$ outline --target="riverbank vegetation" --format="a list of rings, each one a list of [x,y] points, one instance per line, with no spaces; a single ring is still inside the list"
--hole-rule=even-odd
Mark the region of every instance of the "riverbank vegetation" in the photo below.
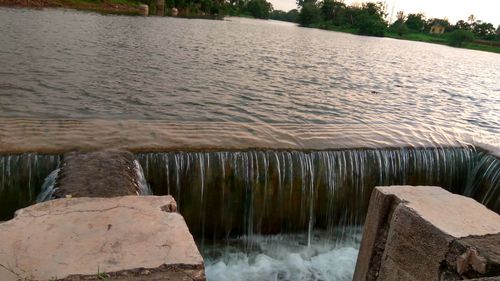
[[[375,3],[371,2],[360,4],[346,5],[342,0],[297,0],[298,10],[294,9],[288,12],[280,11],[274,11],[270,14],[272,19],[293,22],[305,27],[317,28],[363,35],[374,36],[442,44],[459,47],[500,53],[500,25],[496,29],[493,24],[476,20],[472,14],[466,21],[461,20],[454,24],[450,23],[448,19],[427,18],[422,13],[405,15],[404,12],[398,12],[396,20],[389,24],[385,5],[381,2]]]
[[[85,10],[89,10],[106,13],[129,14],[141,14],[140,5],[145,3],[149,8],[149,14],[156,15],[172,15],[191,18],[201,18],[220,19],[226,16],[241,16],[265,19],[269,18],[273,9],[272,4],[264,0],[160,0],[0,0],[0,6],[14,6],[40,8],[47,7],[58,7]]]
[[[43,8],[47,7],[54,8],[63,8],[83,10],[93,11],[103,13],[117,14],[134,15],[139,15],[143,13],[140,7],[141,2],[133,0],[0,0],[0,6],[26,7],[35,8]]]

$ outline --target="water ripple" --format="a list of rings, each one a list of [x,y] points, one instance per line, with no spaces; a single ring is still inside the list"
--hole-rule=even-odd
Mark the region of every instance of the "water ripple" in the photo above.
[[[189,20],[183,19],[104,16],[98,14],[49,9],[41,11],[0,8],[0,34],[9,40],[0,40],[0,101],[2,118],[96,120],[157,120],[171,124],[217,122],[218,126],[210,126],[213,135],[224,134],[236,124],[240,127],[248,127],[264,138],[272,124],[295,124],[318,130],[316,137],[321,138],[328,128],[315,125],[356,125],[385,124],[395,129],[400,124],[415,124],[422,128],[430,126],[468,132],[476,136],[490,135],[489,139],[498,139],[500,124],[500,55],[414,42],[358,36],[300,28],[291,24],[235,18],[224,21]],[[282,143],[287,143],[297,137],[279,129]],[[188,136],[197,132],[188,132],[183,141],[189,147]],[[408,126],[401,131],[395,134],[407,135]],[[441,138],[453,138],[453,134]],[[366,142],[382,142],[375,139]]]

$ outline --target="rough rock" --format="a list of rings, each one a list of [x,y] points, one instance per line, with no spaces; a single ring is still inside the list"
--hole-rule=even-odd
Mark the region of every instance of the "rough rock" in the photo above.
[[[99,280],[99,277],[107,276],[111,280],[205,280],[203,260],[188,229],[182,216],[175,212],[176,206],[174,199],[170,196],[127,196],[111,198],[74,198],[58,199],[34,205],[18,211],[13,219],[0,224],[0,281],[17,280]]]
[[[127,151],[119,150],[102,150],[98,151],[85,153],[79,152],[71,152],[64,155],[64,161],[56,183],[56,189],[53,195],[57,198],[64,198],[68,196],[75,197],[111,197],[131,195],[136,195],[140,193],[139,182],[135,165],[135,159],[133,154]]]
[[[452,194],[440,187],[426,186],[392,186],[374,188],[365,224],[362,242],[353,280],[459,280],[472,278],[500,280],[500,216],[474,200],[463,196]]]

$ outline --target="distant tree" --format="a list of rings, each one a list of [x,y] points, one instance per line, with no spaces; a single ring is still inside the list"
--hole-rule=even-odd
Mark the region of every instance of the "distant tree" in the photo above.
[[[404,11],[398,11],[397,14],[397,20],[396,20],[397,22],[404,23],[406,18],[406,14],[405,16]]]
[[[381,2],[377,3],[372,3],[364,3],[358,13],[355,24],[358,28],[358,32],[363,35],[378,36],[384,36],[385,29],[387,28],[387,24],[384,19],[386,15],[385,13],[384,6]]]
[[[440,25],[444,27],[445,29],[445,31],[449,32],[453,30],[453,27],[449,22],[447,18],[440,19],[436,18],[434,18],[426,21],[425,26],[425,31],[428,32],[429,32],[432,26],[436,25]]]
[[[273,10],[270,15],[270,19],[283,21],[292,22],[297,22],[298,12],[296,9],[294,9],[287,12],[279,10]]]
[[[247,4],[246,5],[246,10],[249,14],[255,18],[266,19],[268,19],[273,9],[272,4],[268,2],[265,0],[249,0]]]
[[[309,1],[304,3],[301,9],[298,17],[298,21],[300,25],[304,26],[308,26],[321,20],[321,12],[320,8],[316,5],[316,3],[312,1]]]
[[[459,20],[455,25],[455,29],[465,30],[470,31],[472,30],[471,25],[467,22],[466,22],[463,20]]]
[[[298,22],[299,12],[297,9],[293,9],[287,12],[287,17],[288,21],[293,22]]]
[[[274,20],[287,21],[286,19],[287,17],[287,12],[280,10],[273,10],[271,13],[269,18]]]
[[[496,33],[496,40],[499,41],[500,41],[500,24],[497,28]]]
[[[316,0],[296,0],[296,3],[299,8],[303,7],[306,3],[311,3],[316,4]]]
[[[468,21],[470,25],[471,25],[476,22],[476,19],[474,15],[472,14],[468,17]]]
[[[481,22],[477,21],[473,26],[473,31],[476,36],[487,40],[494,40],[496,36],[496,31],[492,23]]]
[[[422,31],[425,25],[425,17],[423,14],[419,13],[417,14],[410,14],[408,15],[406,20],[405,23],[410,30],[415,31]]]
[[[409,31],[409,30],[406,24],[404,23],[402,23],[398,26],[397,26],[395,30],[398,35],[402,37],[403,35],[408,33]]]
[[[404,15],[403,12],[398,12],[398,15],[396,21],[393,22],[389,27],[389,31],[396,33],[401,36],[409,31],[407,26],[405,23],[406,20]]]
[[[397,19],[389,26],[390,30],[395,32],[397,28],[403,24],[405,24],[406,18],[406,17],[402,11],[401,11],[397,13]]]
[[[464,42],[470,42],[474,41],[474,35],[472,32],[458,29],[450,33],[449,38],[449,42],[448,40],[449,45],[453,46],[458,47],[462,46]]]
[[[346,7],[346,6],[343,2],[336,0],[324,0],[321,4],[321,13],[323,17],[323,19],[327,20],[331,20],[335,22],[335,23],[339,23],[336,19],[345,11]]]

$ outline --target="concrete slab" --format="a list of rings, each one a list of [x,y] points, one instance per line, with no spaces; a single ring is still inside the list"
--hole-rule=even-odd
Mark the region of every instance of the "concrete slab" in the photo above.
[[[106,274],[110,280],[205,280],[203,260],[187,227],[182,216],[176,213],[176,203],[171,196],[127,196],[110,198],[76,198],[58,199],[34,205],[18,211],[14,219],[0,224],[0,281],[17,280],[99,280],[98,272]]]
[[[377,190],[385,196],[395,196],[402,203],[444,233],[456,237],[464,237],[472,235],[483,235],[500,232],[500,216],[494,212],[490,211],[483,205],[471,198],[451,193],[440,187],[432,186],[388,186],[384,187],[377,187]]]
[[[459,280],[465,278],[480,278],[500,276],[500,245],[496,242],[500,233],[500,216],[474,200],[463,196],[456,195],[438,187],[426,186],[392,186],[388,187],[376,187],[372,194],[356,268],[354,280]]]

